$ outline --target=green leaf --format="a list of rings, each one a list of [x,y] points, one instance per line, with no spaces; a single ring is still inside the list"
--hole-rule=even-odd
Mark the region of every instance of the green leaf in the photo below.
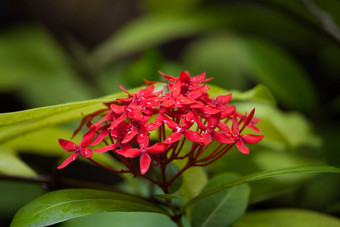
[[[263,103],[253,102],[236,102],[234,103],[239,111],[247,112],[255,107],[256,111],[254,116],[259,118],[264,121],[262,124],[261,120],[257,125],[261,130],[265,136],[263,143],[270,139],[279,142],[280,138],[276,135],[274,139],[271,131],[275,131],[275,133],[279,133],[288,143],[289,147],[294,148],[301,146],[306,146],[319,147],[321,143],[320,138],[315,134],[311,125],[303,115],[299,113],[295,112],[284,112],[272,106]],[[265,124],[263,128],[261,127]]]
[[[93,227],[91,226],[102,227],[114,226],[123,227],[131,227],[135,226],[142,227],[159,227],[160,225],[163,227],[176,227],[175,223],[169,218],[164,215],[156,213],[134,212],[112,212],[108,213],[103,213],[86,216],[65,221],[59,227]]]
[[[183,206],[181,209],[182,212],[188,207],[201,200],[209,196],[227,188],[229,188],[242,184],[259,180],[278,176],[282,176],[291,174],[314,173],[319,173],[323,172],[328,173],[340,173],[340,169],[332,166],[325,166],[319,165],[321,166],[310,166],[294,167],[274,170],[270,171],[266,171],[260,172],[239,178],[239,179],[226,183],[220,186],[205,192],[196,197],[185,204]]]
[[[134,211],[151,212],[163,214],[168,214],[165,210],[153,204],[139,198],[122,194],[112,192],[88,189],[65,189],[48,193],[30,202],[20,209],[15,216],[11,224],[12,227],[21,226],[42,226],[49,225],[67,220],[73,218],[99,213],[120,211],[129,212]]]
[[[38,108],[22,111],[7,113],[0,114],[0,126],[6,126],[0,128],[0,142],[11,139],[17,136],[45,127],[49,126],[63,123],[77,119],[82,118],[82,114],[86,115],[100,109],[106,108],[103,103],[112,101],[117,98],[124,97],[127,95],[121,91],[117,93],[100,98],[86,101],[76,102],[46,107]],[[159,83],[156,85],[156,89],[160,88],[163,84]],[[138,88],[129,91],[133,93],[140,88]]]
[[[190,36],[206,29],[216,23],[215,20],[203,15],[191,15],[187,14],[183,15],[155,15],[146,17],[138,18],[125,26],[106,41],[93,53],[93,59],[97,61],[99,65],[106,64],[129,54],[137,52],[158,45],[176,38]]]
[[[195,204],[193,208],[192,219],[192,223],[194,227],[197,226],[205,227],[206,226],[213,226],[217,227],[221,226],[229,226],[238,220],[245,212],[248,204],[248,200],[250,192],[250,188],[247,184],[243,184],[232,188],[228,188],[221,191],[207,198],[201,200]],[[228,173],[224,173],[215,177],[209,181],[207,185],[203,188],[202,193],[210,190],[223,184],[239,178],[238,174]]]
[[[0,88],[16,90],[17,94],[30,106],[41,106],[50,105],[56,103],[61,103],[68,102],[72,100],[82,100],[92,98],[94,92],[85,82],[78,77],[72,67],[68,58],[54,39],[48,32],[40,27],[35,27],[29,26],[21,27],[17,27],[10,29],[1,32],[0,43]]]
[[[208,86],[211,90],[208,90],[209,95],[213,97],[216,97],[220,95],[232,94],[232,101],[254,101],[266,103],[274,106],[276,105],[276,101],[270,90],[265,86],[263,85],[257,85],[253,88],[247,91],[242,92],[237,90],[231,90],[229,91],[214,85],[209,84]]]
[[[307,74],[294,58],[282,49],[266,41],[257,39],[248,39],[243,41],[243,44],[247,54],[247,66],[249,74],[254,77],[257,81],[269,87],[282,104],[288,107],[300,110],[307,111],[312,110],[317,102],[317,96],[313,85]]]
[[[2,174],[20,176],[29,177],[33,177],[37,176],[37,173],[32,169],[15,154],[13,150],[8,150],[8,148],[2,147],[0,147],[0,173]]]
[[[278,227],[299,227],[303,226],[314,227],[324,226],[331,227],[336,227],[340,226],[340,220],[334,217],[324,214],[313,211],[304,210],[300,209],[277,209],[275,210],[270,210],[254,212],[251,212],[247,214],[236,223],[232,226],[237,227],[245,227],[249,226],[256,227],[269,227],[273,226]]]
[[[281,104],[291,108],[307,111],[313,109],[317,101],[317,96],[313,85],[307,74],[295,59],[283,49],[270,43],[268,40],[264,40],[252,38],[244,38],[229,34],[222,33],[198,40],[189,45],[187,49],[184,53],[183,62],[194,74],[204,70],[210,76],[215,78],[212,83],[228,89],[243,89],[247,87],[246,75],[249,78],[265,85],[270,89]]]

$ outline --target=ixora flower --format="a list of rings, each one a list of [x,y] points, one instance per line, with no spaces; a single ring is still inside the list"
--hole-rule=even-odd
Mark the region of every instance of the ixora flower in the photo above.
[[[244,144],[251,144],[259,142],[264,137],[255,125],[260,120],[254,117],[255,108],[248,115],[237,112],[236,107],[229,104],[233,95],[227,94],[213,98],[208,95],[209,87],[204,83],[212,79],[206,77],[205,73],[193,77],[186,71],[181,71],[179,78],[159,72],[168,82],[161,90],[155,91],[155,82],[146,81],[147,87],[140,90],[133,94],[127,91],[124,87],[119,86],[128,95],[106,104],[107,108],[95,112],[84,117],[80,125],[73,135],[78,133],[84,125],[88,129],[79,145],[67,140],[59,139],[60,147],[73,154],[58,167],[60,169],[65,167],[77,158],[79,154],[100,166],[116,173],[131,173],[136,176],[137,174],[166,189],[176,178],[188,168],[196,166],[206,166],[216,161],[225,154],[235,145],[239,151],[245,154],[249,154],[249,148]],[[168,181],[165,177],[161,182],[147,175],[151,168],[160,168],[164,173],[167,165],[177,159],[186,160],[186,165],[173,177]],[[109,152],[122,162],[126,169],[118,170],[111,169],[93,160],[93,151],[100,153]],[[241,134],[246,127],[260,134]],[[92,122],[95,117],[102,117],[96,122]],[[184,146],[185,143],[191,143],[191,146]]]

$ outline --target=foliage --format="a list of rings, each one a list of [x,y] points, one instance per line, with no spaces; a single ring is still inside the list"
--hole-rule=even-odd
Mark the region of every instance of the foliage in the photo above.
[[[322,1],[290,1],[278,0],[244,1],[167,1],[141,0],[138,4],[139,15],[129,20],[91,49],[64,31],[55,32],[52,28],[29,24],[8,26],[0,31],[0,94],[5,102],[5,111],[12,111],[12,99],[7,101],[8,95],[23,104],[14,110],[20,111],[0,114],[0,174],[2,193],[0,208],[0,224],[8,225],[13,218],[12,226],[43,226],[62,222],[60,226],[94,225],[104,226],[115,221],[118,226],[139,225],[158,225],[160,221],[166,226],[174,226],[171,210],[163,209],[170,201],[182,217],[184,226],[265,226],[275,222],[278,226],[326,225],[338,227],[340,179],[338,174],[340,160],[337,141],[340,134],[338,121],[340,97],[338,91],[340,44],[336,34],[340,20],[340,5],[336,0]],[[139,90],[143,78],[152,81],[160,81],[161,77],[156,73],[159,69],[167,74],[178,75],[183,68],[196,75],[205,71],[208,77],[213,77],[208,93],[212,98],[232,93],[231,105],[235,105],[241,113],[245,114],[255,106],[256,116],[262,120],[257,124],[265,138],[258,144],[250,146],[250,155],[246,157],[233,148],[223,157],[211,165],[204,167],[193,167],[184,172],[168,194],[136,177],[125,174],[120,177],[108,175],[106,171],[101,172],[87,160],[83,159],[70,164],[70,170],[55,170],[66,157],[58,143],[58,138],[69,139],[82,118],[102,108],[117,98],[125,98],[126,94],[120,91],[118,84],[122,84],[131,94]],[[124,169],[123,165],[111,154],[94,154],[93,159],[112,169]],[[186,163],[182,160],[177,160],[168,173],[175,175]],[[317,13],[324,12],[332,27],[327,27]],[[82,137],[77,135],[73,139],[78,145]],[[162,87],[164,83],[156,83],[155,91]],[[76,187],[93,189],[58,189]],[[311,6],[316,7],[317,11],[310,11]],[[190,146],[185,145],[183,149],[190,150]],[[15,183],[6,181],[25,181]],[[244,133],[252,132],[247,128]],[[214,142],[211,149],[218,145]]]

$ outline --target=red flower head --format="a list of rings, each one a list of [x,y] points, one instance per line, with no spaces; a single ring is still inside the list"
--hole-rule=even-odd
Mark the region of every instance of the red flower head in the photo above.
[[[106,104],[107,109],[97,111],[84,117],[75,134],[85,125],[90,128],[79,145],[67,140],[60,139],[59,142],[63,149],[74,153],[57,168],[63,168],[76,159],[79,154],[100,166],[115,172],[124,173],[129,172],[135,175],[140,175],[153,182],[158,182],[145,174],[153,167],[160,167],[163,172],[169,163],[178,159],[186,159],[187,163],[180,173],[193,166],[207,166],[221,157],[235,145],[242,153],[249,154],[249,148],[245,145],[259,142],[264,137],[260,135],[243,135],[242,131],[247,127],[258,133],[262,132],[254,125],[260,120],[253,117],[255,112],[252,110],[248,116],[238,113],[235,106],[230,105],[232,95],[228,94],[211,98],[207,92],[209,88],[205,82],[209,81],[204,73],[192,78],[187,71],[182,71],[178,78],[159,72],[166,79],[170,81],[159,91],[154,93],[156,84],[152,82],[146,81],[148,87],[141,89],[135,93],[131,93],[121,86],[122,90],[126,93],[128,97],[118,99]],[[92,150],[95,145],[94,151],[99,153],[110,152],[119,159],[126,168],[125,170],[114,170],[104,166],[91,158],[93,154]],[[214,140],[220,144],[213,150],[208,148]],[[102,118],[93,124],[92,120],[98,116]],[[139,157],[139,167],[133,159]],[[176,176],[166,184],[170,185],[177,176]],[[165,186],[164,182],[157,183]],[[185,143],[192,143],[188,147]]]

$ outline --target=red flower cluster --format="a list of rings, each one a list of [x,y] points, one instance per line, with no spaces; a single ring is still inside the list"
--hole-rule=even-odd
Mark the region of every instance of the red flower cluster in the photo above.
[[[241,135],[243,130],[248,127],[256,132],[261,133],[255,125],[259,120],[254,118],[254,108],[247,116],[237,112],[235,107],[230,105],[231,94],[211,98],[206,91],[209,89],[206,84],[200,85],[210,80],[205,78],[205,72],[192,78],[187,71],[181,71],[179,78],[161,73],[169,82],[163,90],[155,92],[153,82],[147,82],[150,86],[133,94],[129,93],[121,85],[122,89],[129,97],[119,99],[107,104],[108,108],[85,116],[80,126],[75,133],[86,123],[88,130],[79,145],[67,140],[59,139],[60,146],[65,150],[74,153],[57,168],[63,168],[76,159],[79,153],[84,157],[102,167],[109,169],[92,159],[93,152],[110,152],[114,155],[126,166],[126,170],[110,170],[121,173],[129,172],[135,175],[144,175],[149,169],[151,164],[155,166],[165,166],[175,159],[187,159],[187,164],[177,175],[181,174],[184,170],[193,166],[205,166],[217,160],[227,152],[235,144],[240,152],[248,154],[250,149],[245,145],[259,142],[264,137],[261,135]],[[103,115],[102,119],[95,123],[91,123],[93,117]],[[184,149],[185,141],[191,141],[191,149]],[[133,160],[139,156],[139,165]],[[106,144],[98,148],[99,144]],[[217,140],[217,144],[212,142]],[[169,183],[177,177],[175,176]],[[96,146],[96,149],[90,148]],[[149,135],[156,135],[155,137]]]

